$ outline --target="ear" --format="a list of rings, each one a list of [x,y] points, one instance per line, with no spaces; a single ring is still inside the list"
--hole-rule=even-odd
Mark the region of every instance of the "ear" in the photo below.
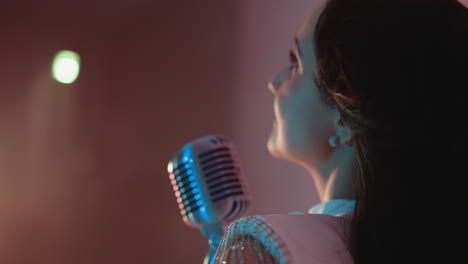
[[[337,139],[338,139],[339,145],[343,145],[354,146],[353,134],[351,129],[346,125],[342,121],[340,113],[337,111],[338,112],[335,121],[335,131]]]

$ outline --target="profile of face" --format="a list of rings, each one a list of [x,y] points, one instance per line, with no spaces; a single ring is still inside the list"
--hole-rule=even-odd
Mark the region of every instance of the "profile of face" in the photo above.
[[[329,138],[341,133],[341,126],[339,121],[340,115],[337,109],[326,104],[322,99],[312,77],[316,62],[314,47],[314,27],[325,4],[317,6],[306,20],[295,40],[295,48],[290,52],[291,64],[280,72],[267,84],[274,97],[274,110],[275,118],[272,131],[267,144],[269,152],[275,157],[299,163],[316,164],[326,159],[335,149],[329,145]]]

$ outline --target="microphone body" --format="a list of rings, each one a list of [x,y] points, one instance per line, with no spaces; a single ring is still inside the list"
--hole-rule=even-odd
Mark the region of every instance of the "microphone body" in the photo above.
[[[240,163],[236,148],[226,136],[218,135],[210,135],[193,140],[181,148],[179,152],[168,162],[168,172],[184,223],[190,227],[200,229],[202,233],[209,241],[210,249],[205,258],[204,263],[212,263],[221,238],[227,225],[243,215],[250,205],[251,198]]]

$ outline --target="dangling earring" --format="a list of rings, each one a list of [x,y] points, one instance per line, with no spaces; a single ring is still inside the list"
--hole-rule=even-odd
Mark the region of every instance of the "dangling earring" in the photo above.
[[[337,136],[331,136],[328,141],[330,146],[333,147],[337,147],[339,144],[339,137]]]

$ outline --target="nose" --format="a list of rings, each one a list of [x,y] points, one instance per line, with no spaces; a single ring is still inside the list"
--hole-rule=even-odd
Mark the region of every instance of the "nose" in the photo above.
[[[285,70],[282,71],[274,76],[274,78],[268,82],[268,88],[272,94],[276,94],[277,91],[283,82],[287,75]]]

